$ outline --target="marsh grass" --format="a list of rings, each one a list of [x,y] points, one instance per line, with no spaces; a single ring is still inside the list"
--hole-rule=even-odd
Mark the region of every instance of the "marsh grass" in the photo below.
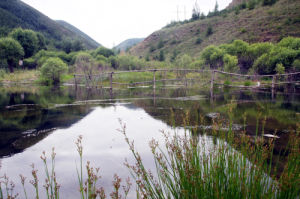
[[[15,83],[25,83],[23,82],[29,83],[33,83],[38,80],[39,76],[40,76],[40,72],[37,70],[17,70],[13,73],[5,73],[0,77],[0,81],[2,82]]]
[[[211,135],[207,135],[204,129],[190,128],[190,116],[188,112],[184,119],[184,133],[180,134],[162,131],[164,139],[163,145],[153,139],[149,144],[157,168],[153,171],[149,171],[143,161],[141,156],[134,146],[134,142],[127,137],[125,124],[120,121],[121,126],[119,130],[123,135],[135,160],[133,164],[124,161],[130,172],[136,188],[136,198],[152,198],[156,199],[173,198],[183,199],[188,198],[268,198],[272,199],[279,198],[298,198],[300,191],[300,151],[299,124],[297,132],[291,132],[289,141],[281,153],[283,157],[273,160],[273,151],[276,139],[266,139],[259,135],[258,128],[255,136],[247,135],[245,129],[239,136],[232,131],[232,124],[234,104],[229,104],[228,109],[228,124],[229,130],[223,132],[220,128],[224,121],[219,119],[213,120]],[[79,165],[77,165],[78,189],[79,197],[83,199],[108,198],[109,196],[114,199],[127,198],[132,186],[129,178],[122,184],[123,179],[115,174],[112,182],[113,190],[108,196],[101,184],[100,169],[92,167],[90,162],[83,163],[83,154],[82,135],[76,140],[76,148],[79,155]],[[46,191],[46,197],[40,196],[39,191],[40,182],[34,165],[32,165],[32,175],[33,179],[29,181],[35,191],[35,198],[42,198],[55,199],[59,198],[60,184],[56,181],[55,166],[55,153],[53,148],[49,162],[44,151],[41,158],[44,163],[44,170],[46,177],[43,187]],[[0,198],[15,198],[19,195],[14,193],[14,183],[9,181],[8,176],[2,176],[0,183]],[[27,198],[27,193],[25,187],[26,177],[20,176],[25,198]],[[284,166],[279,173],[278,162],[285,160]],[[244,126],[246,126],[246,115],[244,115]],[[257,124],[261,118],[258,113]],[[262,126],[266,121],[263,117]],[[261,132],[259,133],[264,134],[264,126]]]

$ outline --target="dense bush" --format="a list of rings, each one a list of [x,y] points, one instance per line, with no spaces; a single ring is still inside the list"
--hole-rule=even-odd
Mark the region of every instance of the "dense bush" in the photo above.
[[[41,75],[48,81],[55,85],[60,83],[62,75],[67,72],[68,68],[66,64],[59,58],[55,57],[56,58],[50,57],[52,58],[48,58],[46,61],[42,66],[40,70],[41,70]]]

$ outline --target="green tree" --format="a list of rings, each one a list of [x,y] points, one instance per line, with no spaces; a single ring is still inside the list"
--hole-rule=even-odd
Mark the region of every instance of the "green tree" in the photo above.
[[[40,70],[41,70],[41,74],[45,79],[49,81],[53,84],[55,85],[60,83],[62,75],[66,73],[68,69],[67,65],[59,58],[57,57],[52,57],[48,59],[47,60],[42,66]]]
[[[211,35],[212,33],[213,35],[213,30],[211,24],[209,24],[207,30],[206,31],[206,35],[207,37]]]
[[[159,56],[159,61],[164,61],[165,59],[164,51],[162,50],[161,49]]]
[[[213,45],[211,45],[207,47],[202,51],[200,58],[204,61],[204,63],[207,65],[212,69],[217,69],[215,68],[223,67],[223,57],[225,53],[226,52],[222,49]]]
[[[285,70],[285,67],[282,65],[284,64],[278,63],[277,62],[275,70],[277,74],[284,74]]]
[[[296,71],[300,71],[300,59],[296,59],[296,61],[295,59],[292,65],[294,70]]]
[[[200,19],[200,15],[201,15],[200,9],[198,4],[197,1],[196,1],[193,8],[192,13],[192,20],[196,20]]]
[[[96,57],[98,55],[102,55],[108,58],[109,57],[114,55],[114,51],[110,49],[104,47],[100,47],[98,48],[93,52],[93,56]]]
[[[38,32],[36,33],[38,40],[38,50],[37,48],[38,51],[44,49],[46,49],[46,40],[43,34],[42,34]]]
[[[8,35],[18,41],[20,43],[24,50],[25,55],[23,56],[26,58],[31,57],[38,49],[38,39],[37,35],[34,31],[25,29],[25,30],[21,28],[16,28],[18,29],[15,29]]]
[[[239,68],[238,67],[238,58],[236,56],[228,55],[230,54],[225,54],[223,58],[224,66],[224,70],[227,72],[235,72],[235,73],[237,72]]]
[[[191,56],[187,55],[188,54],[184,54],[180,56],[176,59],[176,65],[179,67],[188,68],[191,64],[193,60],[192,60]]]
[[[5,63],[8,65],[10,72],[13,72],[15,67],[17,66],[18,62],[24,55],[24,51],[22,47],[19,43],[19,42],[11,38],[1,38],[0,41],[0,58],[1,62]]]

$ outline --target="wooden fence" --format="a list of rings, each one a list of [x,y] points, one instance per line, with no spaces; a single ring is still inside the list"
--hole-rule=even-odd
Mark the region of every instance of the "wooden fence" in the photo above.
[[[258,85],[254,86],[242,86],[244,87],[248,87],[271,86],[272,89],[274,89],[276,85],[285,84],[300,84],[300,72],[288,73],[284,74],[264,75],[246,75],[235,73],[231,73],[218,70],[212,70],[190,69],[182,69],[175,68],[171,69],[150,69],[140,70],[120,71],[106,72],[98,74],[92,75],[84,75],[74,74],[74,82],[76,86],[80,83],[79,79],[84,79],[87,87],[91,87],[99,85],[99,82],[102,81],[103,77],[109,78],[109,85],[112,90],[114,84],[117,85],[131,85],[148,84],[152,84],[155,89],[157,82],[176,81],[184,81],[186,86],[188,81],[195,80],[195,79],[185,77],[189,73],[197,73],[201,74],[205,73],[209,73],[211,77],[208,83],[210,83],[210,89],[212,90],[215,84],[219,84],[224,85],[224,83],[217,83],[218,79],[216,74],[221,74],[231,78],[236,77],[240,78],[244,78],[257,81]],[[118,82],[114,82],[113,79],[114,75],[122,74],[127,73],[138,73],[141,72],[153,72],[153,79],[150,81],[136,82],[124,83]],[[156,72],[173,72],[182,73],[179,78],[171,79],[156,79]],[[259,79],[264,78],[271,78],[273,82],[260,83]],[[289,77],[282,82],[278,81],[281,77]]]

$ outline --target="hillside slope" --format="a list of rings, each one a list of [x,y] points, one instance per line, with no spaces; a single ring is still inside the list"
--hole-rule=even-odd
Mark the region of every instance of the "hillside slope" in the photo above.
[[[153,58],[158,57],[160,52],[163,51],[167,59],[175,54],[178,55],[186,53],[192,56],[198,56],[201,50],[207,46],[213,44],[218,45],[224,43],[229,43],[237,38],[251,43],[256,42],[267,42],[265,41],[275,42],[286,36],[291,36],[300,37],[300,0],[279,0],[273,6],[267,6],[257,5],[256,8],[251,10],[247,9],[240,10],[237,12],[233,11],[228,13],[213,17],[195,21],[162,29],[150,35],[142,42],[130,50],[130,53],[137,56],[148,57]],[[213,34],[208,35],[207,31],[210,25]]]
[[[57,23],[69,30],[75,33],[85,39],[91,46],[96,45],[95,47],[98,47],[102,45],[100,44],[85,33],[80,30],[74,26],[65,21],[61,20],[56,20]]]
[[[87,38],[77,31],[71,30],[73,29],[66,28],[33,8],[23,2],[19,0],[0,0],[0,35],[4,36],[5,35],[14,28],[21,27],[27,29],[31,29],[40,32],[45,35],[48,39],[56,41],[60,41],[66,38],[75,39],[79,40],[85,45],[87,49],[98,48],[99,44]]]
[[[115,45],[114,49],[122,51],[126,51],[128,49],[141,42],[145,39],[143,38],[131,38],[133,39],[128,39],[122,42],[116,46]]]

